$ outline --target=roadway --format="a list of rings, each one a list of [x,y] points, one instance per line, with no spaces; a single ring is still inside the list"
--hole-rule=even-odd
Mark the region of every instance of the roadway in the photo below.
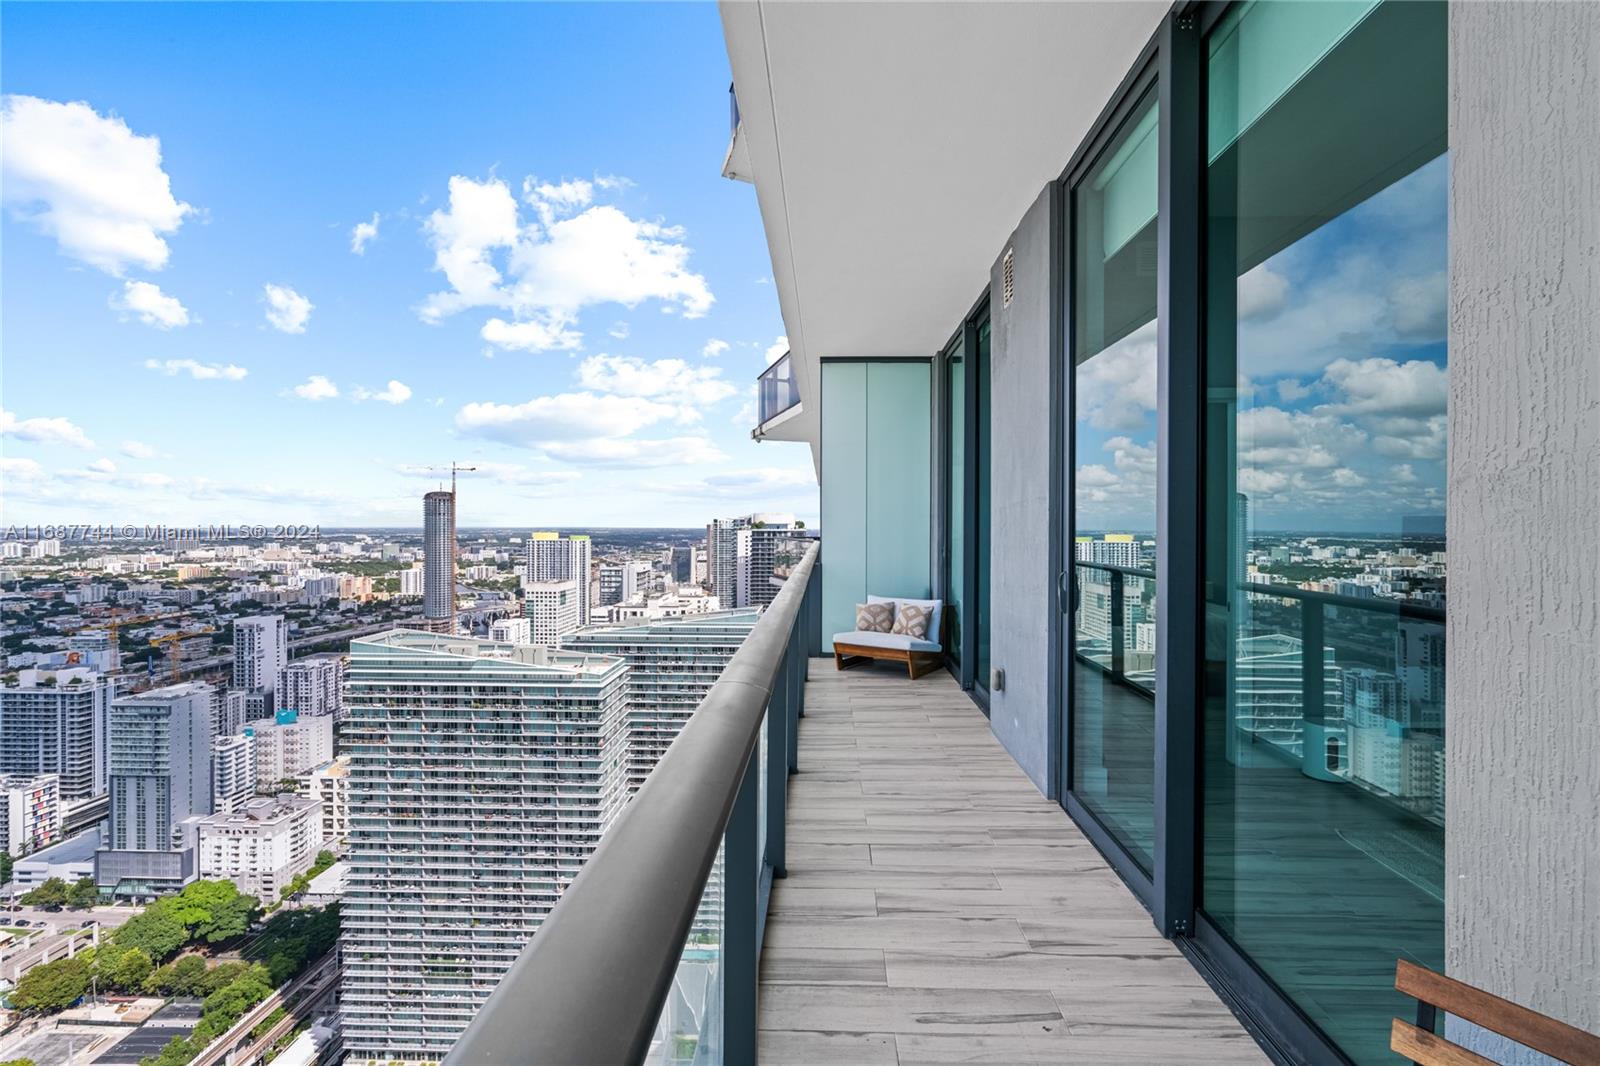
[[[7,942],[0,950],[0,976],[14,982],[34,966],[67,956],[69,944],[74,938],[82,938],[81,948],[93,942],[93,929],[81,927],[85,921],[95,922],[102,930],[116,928],[141,911],[139,907],[116,906],[97,907],[87,911],[48,911],[35,907],[18,906],[0,911],[0,927],[14,927],[44,930],[24,938]],[[25,927],[18,926],[18,919],[26,920],[30,924]]]
[[[404,618],[382,623],[324,632],[290,640],[290,651],[299,651],[315,648],[326,644],[346,642],[359,637],[387,631],[403,626],[411,619]],[[179,662],[178,667],[178,677],[183,678],[231,667],[233,660],[231,654]],[[159,664],[156,671],[158,677],[164,670]]]
[[[302,974],[252,1008],[229,1030],[213,1041],[191,1061],[190,1066],[217,1066],[229,1059],[228,1050],[238,1047],[247,1048],[246,1054],[233,1058],[234,1063],[251,1063],[257,1054],[265,1052],[276,1039],[314,1011],[310,1010],[322,996],[336,988],[341,970],[337,946]],[[259,1041],[249,1041],[249,1032],[280,1006],[285,1006],[287,1014]]]

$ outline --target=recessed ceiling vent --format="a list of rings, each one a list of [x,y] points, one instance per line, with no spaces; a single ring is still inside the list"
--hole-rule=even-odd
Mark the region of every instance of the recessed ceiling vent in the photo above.
[[[1008,248],[1004,255],[1002,263],[1002,279],[1003,307],[1009,307],[1012,301],[1014,293],[1014,249]]]

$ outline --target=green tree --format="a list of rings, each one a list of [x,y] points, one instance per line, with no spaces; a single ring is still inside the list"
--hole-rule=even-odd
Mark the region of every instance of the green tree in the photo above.
[[[70,958],[35,966],[21,977],[11,995],[13,1005],[19,1010],[49,1012],[62,1010],[80,998],[89,987],[91,974],[89,964],[80,958]]]
[[[23,895],[20,900],[24,905],[44,907],[55,906],[65,906],[70,900],[70,888],[62,878],[49,878],[43,884]]]
[[[11,855],[6,851],[0,848],[0,885],[6,884],[11,880],[13,865],[13,860]],[[6,1066],[6,1064],[0,1064],[0,1066]]]
[[[16,1058],[0,1062],[0,1066],[37,1066],[35,1060],[28,1058]]]
[[[184,1066],[192,1060],[198,1052],[184,1037],[175,1036],[165,1045],[159,1054],[142,1058],[138,1066]]]
[[[158,901],[117,929],[114,935],[115,944],[123,949],[138,948],[144,950],[152,960],[167,959],[188,941],[188,930],[171,909],[162,907],[163,901]]]
[[[153,969],[153,963],[148,953],[139,948],[123,949],[109,942],[93,951],[91,964],[94,975],[102,989],[112,988],[128,992],[139,992]]]
[[[93,877],[85,877],[74,883],[68,890],[68,896],[67,905],[74,909],[90,909],[99,902],[99,892]]]

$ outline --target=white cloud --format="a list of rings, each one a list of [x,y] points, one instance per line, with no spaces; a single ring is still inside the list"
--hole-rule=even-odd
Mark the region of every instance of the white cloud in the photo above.
[[[520,464],[494,462],[479,460],[473,463],[475,469],[461,474],[462,479],[484,478],[506,485],[529,487],[552,487],[569,484],[580,479],[582,475],[576,471],[566,470],[532,470]],[[437,479],[441,477],[440,467],[409,464],[401,464],[394,469],[404,476],[428,479]]]
[[[44,480],[46,476],[44,468],[35,460],[28,458],[0,456],[0,478],[7,482],[31,482]]]
[[[1237,316],[1239,320],[1268,319],[1278,314],[1286,305],[1290,288],[1287,279],[1272,270],[1269,263],[1263,262],[1239,277],[1237,285]]]
[[[4,141],[0,194],[16,213],[56,240],[61,252],[118,277],[130,266],[154,270],[166,265],[170,251],[162,235],[174,233],[193,208],[173,197],[169,177],[162,168],[159,138],[136,135],[120,117],[98,115],[86,102],[61,103],[23,95],[7,95],[0,106],[0,141]]]
[[[1075,485],[1080,488],[1105,488],[1114,486],[1119,484],[1121,479],[1114,473],[1102,464],[1090,464],[1078,466]]]
[[[1324,381],[1338,389],[1342,395],[1336,402],[1320,409],[1334,413],[1364,415],[1400,415],[1424,418],[1445,413],[1448,399],[1448,374],[1446,368],[1425,360],[1415,360],[1402,363],[1386,358],[1368,358],[1358,361],[1338,358],[1329,364],[1324,373]]]
[[[518,445],[538,445],[554,441],[592,441],[604,438],[626,437],[649,425],[677,417],[679,407],[642,398],[581,392],[538,397],[521,404],[510,405],[492,402],[470,403],[460,409],[455,416],[455,426],[463,433]]]
[[[1078,365],[1076,382],[1078,415],[1096,428],[1114,431],[1135,431],[1145,427],[1148,413],[1157,409],[1157,343],[1155,323],[1151,322]]]
[[[1269,406],[1252,408],[1239,413],[1237,421],[1237,442],[1240,465],[1301,470],[1330,470],[1343,464],[1346,459],[1360,454],[1367,441],[1367,434],[1354,426],[1328,415],[1289,411]]]
[[[614,205],[593,203],[596,191],[621,187],[621,179],[572,180],[554,184],[526,179],[522,194],[536,218],[524,224],[509,186],[498,177],[480,181],[457,175],[449,181],[449,208],[434,211],[424,226],[435,253],[435,269],[445,275],[451,289],[428,296],[417,311],[430,324],[468,308],[489,307],[511,312],[511,321],[496,319],[495,333],[516,341],[502,346],[532,351],[576,347],[582,338],[575,328],[580,311],[605,302],[634,307],[647,300],[661,301],[664,309],[692,318],[706,314],[714,300],[704,278],[688,268],[689,251],[680,228],[629,217]]]
[[[585,389],[642,398],[694,408],[703,408],[735,395],[738,389],[721,379],[721,367],[692,367],[682,359],[666,359],[649,362],[639,359],[601,354],[585,359],[578,368],[578,381]]]
[[[720,356],[730,348],[729,343],[721,339],[713,338],[706,342],[702,349],[701,354],[703,358],[715,358]]]
[[[572,350],[582,347],[582,334],[569,328],[562,323],[531,320],[508,322],[497,317],[489,319],[482,328],[481,335],[484,340],[502,349],[535,352],[555,350]]]
[[[621,340],[625,339],[629,336],[631,331],[627,322],[623,321],[617,321],[612,325],[608,331],[608,335],[615,339]]]
[[[149,359],[144,362],[145,369],[155,370],[170,376],[187,373],[196,380],[240,380],[248,375],[247,369],[233,364],[201,363],[191,359],[172,359],[161,361]]]
[[[373,400],[398,405],[406,402],[413,394],[412,390],[402,382],[391,379],[383,390],[374,391],[358,386],[352,391],[353,398],[357,401]]]
[[[122,442],[120,449],[122,454],[131,458],[143,460],[160,458],[164,457],[157,449],[150,445],[136,440],[127,440]]]
[[[292,388],[293,394],[301,398],[311,401],[318,401],[335,398],[340,394],[336,385],[329,379],[322,375],[311,375],[306,382]]]
[[[67,445],[82,448],[94,448],[94,443],[82,429],[64,417],[38,417],[20,420],[11,411],[0,411],[0,434],[18,439],[37,443]]]
[[[690,436],[684,437],[649,440],[610,438],[579,442],[549,442],[542,449],[551,457],[574,464],[626,468],[643,468],[677,466],[699,463],[719,462],[728,458],[708,438]]]
[[[786,335],[780,335],[775,339],[774,343],[768,346],[764,354],[765,364],[769,366],[774,363],[790,350],[789,342]]]
[[[659,491],[683,497],[747,501],[754,507],[771,507],[776,500],[798,500],[814,504],[817,485],[815,474],[809,467],[785,468],[764,467],[723,471],[695,481],[663,484],[653,487]]]
[[[1442,270],[1421,276],[1396,279],[1391,285],[1388,295],[1390,313],[1395,330],[1401,337],[1415,341],[1432,341],[1442,339],[1446,334],[1448,289],[1446,273]]]
[[[376,239],[379,234],[380,215],[375,211],[370,221],[357,223],[351,230],[350,239],[350,249],[353,254],[363,255],[367,244]]]
[[[155,284],[147,281],[126,281],[120,297],[114,294],[109,303],[113,309],[137,315],[144,324],[165,330],[190,325],[191,315],[177,298],[166,294]]]
[[[266,318],[273,327],[282,332],[294,334],[304,333],[306,324],[315,305],[308,299],[289,287],[269,283],[264,286],[264,298],[267,305]]]
[[[1295,378],[1284,378],[1275,383],[1275,387],[1280,400],[1286,403],[1293,403],[1305,398],[1311,394],[1312,389]]]

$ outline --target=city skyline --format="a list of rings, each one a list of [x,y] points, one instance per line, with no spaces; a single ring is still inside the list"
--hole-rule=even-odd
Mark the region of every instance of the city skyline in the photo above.
[[[229,11],[202,7],[84,11],[8,8],[4,17],[6,169],[4,342],[8,360],[3,471],[8,517],[16,521],[235,522],[407,525],[442,461],[461,460],[462,517],[534,527],[698,523],[708,513],[782,507],[816,520],[815,473],[802,449],[752,443],[754,378],[785,346],[753,193],[720,177],[714,162],[725,145],[727,64],[711,7],[628,9],[506,6],[470,10],[308,7]],[[299,75],[290,81],[249,75],[289,56]],[[528,41],[563,40],[541,63],[522,63]],[[598,87],[588,75],[601,60],[630,75]],[[72,171],[107,173],[106,183],[70,181]],[[102,389],[65,391],[69,380],[98,381]],[[459,65],[451,56],[470,48],[480,61]]]

